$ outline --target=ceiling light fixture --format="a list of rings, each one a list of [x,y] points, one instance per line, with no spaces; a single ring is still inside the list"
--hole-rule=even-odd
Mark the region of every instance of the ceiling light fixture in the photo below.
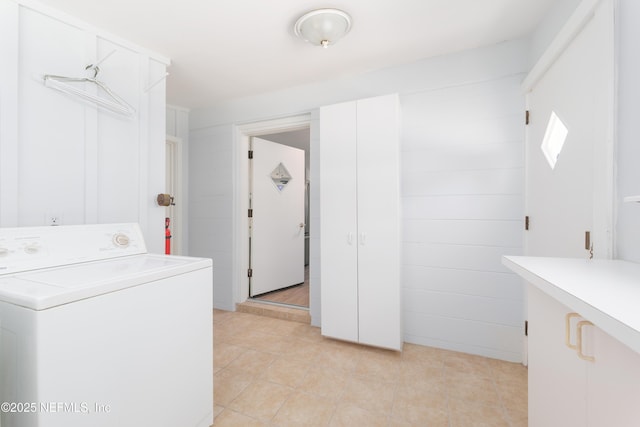
[[[310,11],[299,18],[296,22],[294,27],[294,31],[297,36],[314,45],[321,46],[325,48],[336,43],[341,38],[348,33],[351,27],[351,17],[346,13],[339,9],[321,9]]]

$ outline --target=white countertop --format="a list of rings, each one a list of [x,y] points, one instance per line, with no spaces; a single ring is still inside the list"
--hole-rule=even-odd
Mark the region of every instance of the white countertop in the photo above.
[[[640,353],[640,264],[619,260],[598,260],[513,256],[505,256],[502,263],[530,283],[593,323],[605,332]]]

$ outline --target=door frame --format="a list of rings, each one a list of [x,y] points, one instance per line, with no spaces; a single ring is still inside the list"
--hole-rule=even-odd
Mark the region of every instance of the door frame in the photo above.
[[[182,139],[170,135],[166,135],[165,140],[165,150],[168,144],[173,146],[174,156],[174,177],[174,190],[172,195],[176,201],[176,205],[172,207],[174,215],[173,221],[170,225],[170,229],[172,233],[171,242],[171,253],[174,255],[182,255],[184,228],[184,207],[187,201],[184,197],[183,186],[183,143]],[[167,187],[166,191],[170,191]]]
[[[234,303],[241,303],[249,299],[249,281],[247,275],[249,260],[249,238],[248,215],[249,183],[249,165],[248,158],[249,142],[251,137],[304,129],[311,127],[312,118],[310,112],[296,115],[274,119],[248,123],[234,126],[234,160],[235,172],[233,194],[233,223],[232,278],[234,293]],[[310,280],[310,290],[314,285]]]

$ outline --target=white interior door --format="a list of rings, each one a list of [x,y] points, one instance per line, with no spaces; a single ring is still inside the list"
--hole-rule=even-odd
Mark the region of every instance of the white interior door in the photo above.
[[[304,150],[275,143],[258,138],[252,138],[253,158],[251,162],[251,203],[252,215],[250,235],[250,266],[252,273],[250,280],[250,297],[305,282],[304,281],[304,217],[305,163]]]
[[[611,193],[607,188],[603,174],[609,167],[607,157],[603,155],[609,142],[611,85],[609,70],[613,68],[609,32],[610,27],[606,14],[599,10],[587,23],[533,88],[528,97],[531,122],[527,128],[527,164],[526,213],[530,218],[530,227],[526,235],[526,255],[538,256],[589,257],[589,251],[585,249],[585,231],[591,231],[591,242],[603,242],[593,246],[596,256],[610,257],[610,225],[601,219],[610,217]],[[557,161],[552,169],[541,147],[553,112],[566,127],[566,138],[559,156],[549,155],[552,159]]]

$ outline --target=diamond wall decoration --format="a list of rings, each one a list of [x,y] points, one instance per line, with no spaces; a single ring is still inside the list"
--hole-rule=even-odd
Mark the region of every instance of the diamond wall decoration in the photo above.
[[[271,178],[274,183],[279,191],[282,192],[292,178],[285,166],[280,162],[277,167],[273,170],[271,174]]]

